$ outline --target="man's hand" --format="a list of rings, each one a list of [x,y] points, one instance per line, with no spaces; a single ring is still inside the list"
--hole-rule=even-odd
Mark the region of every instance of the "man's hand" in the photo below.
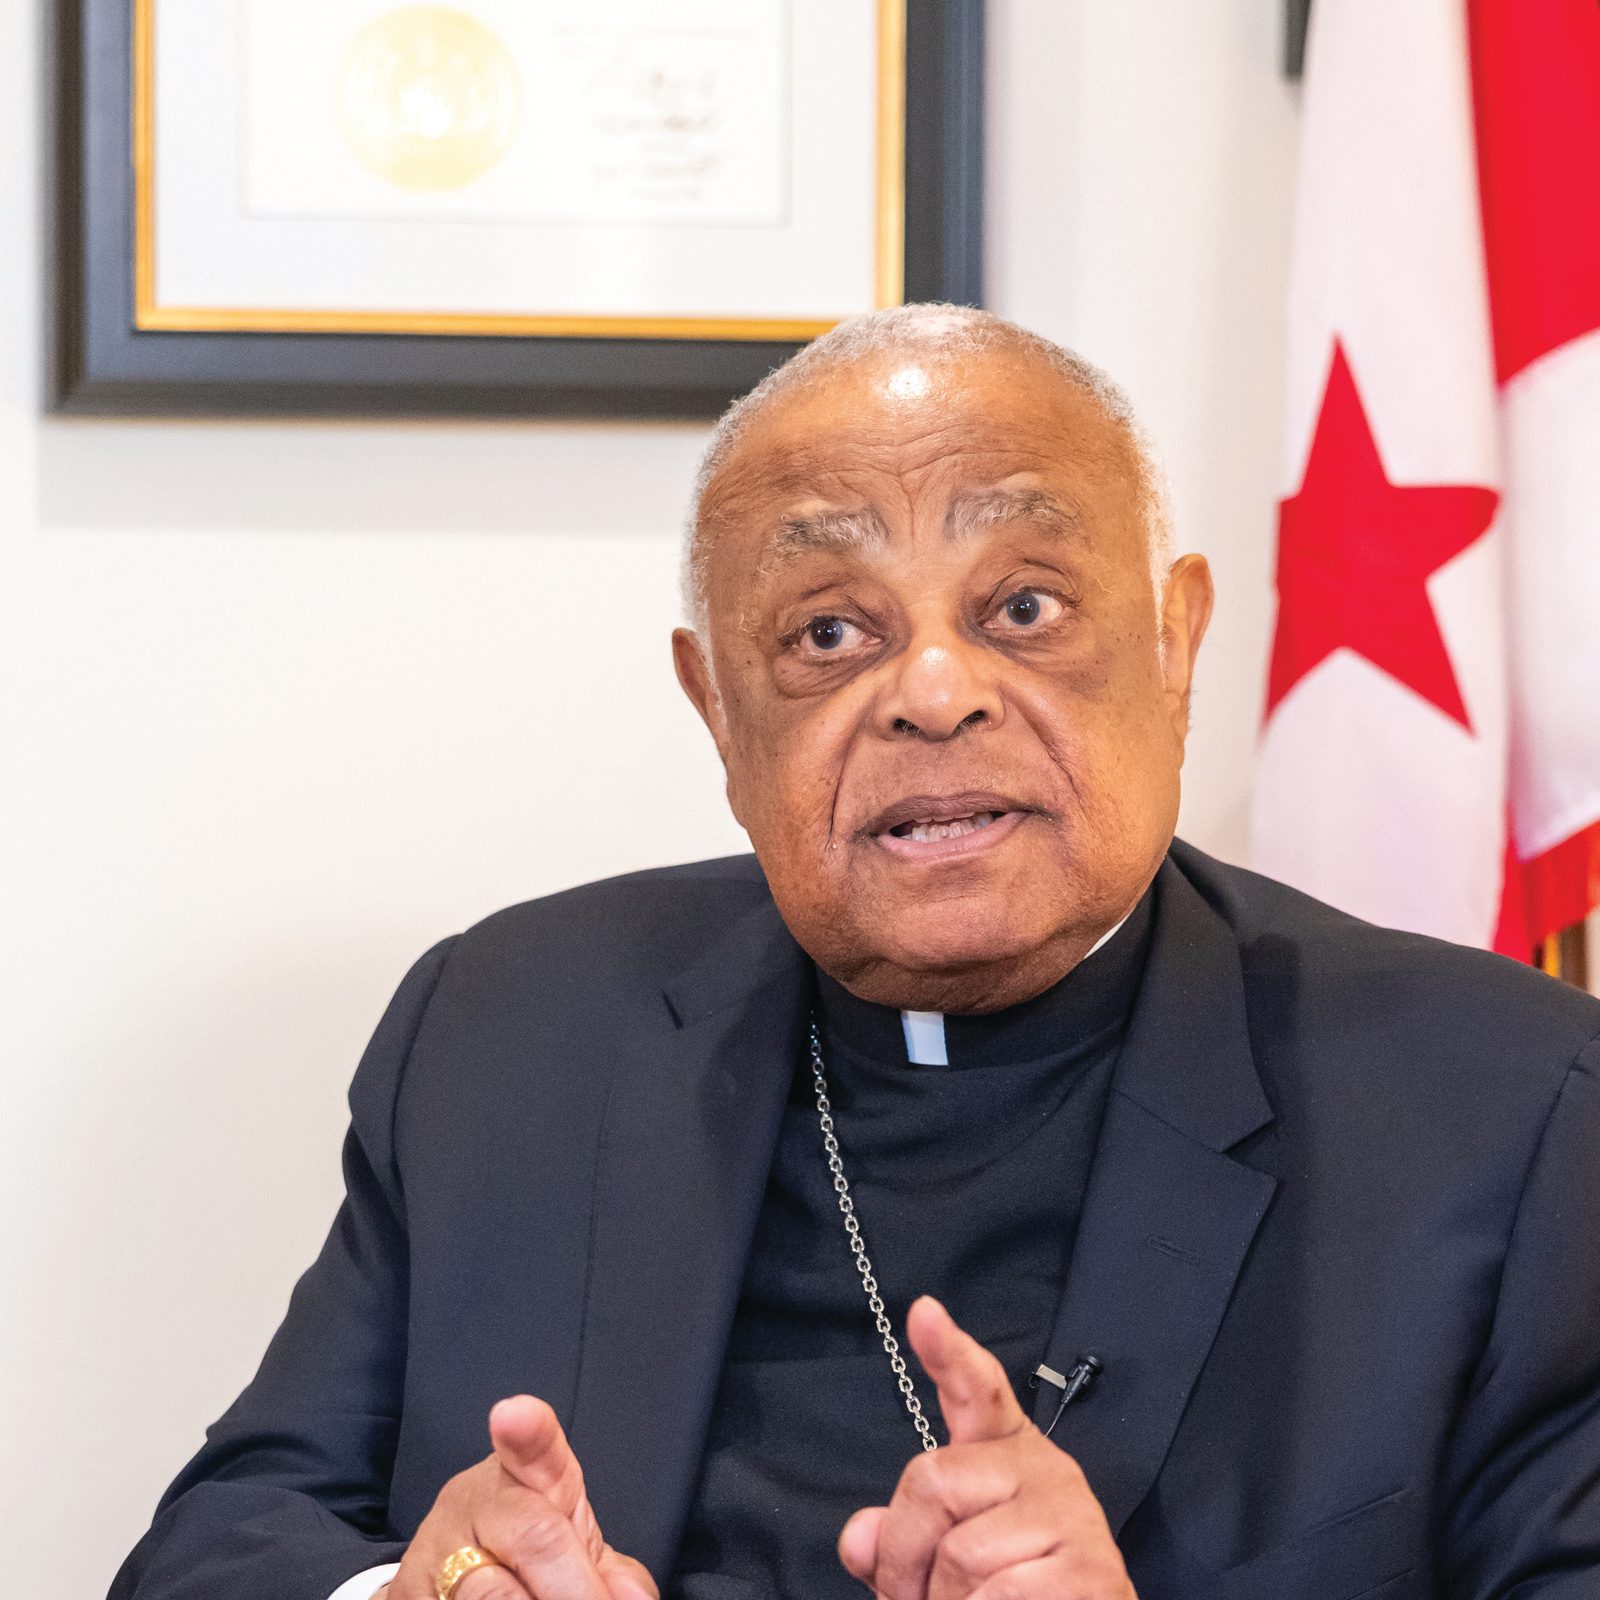
[[[925,1296],[912,1304],[907,1321],[908,1340],[935,1385],[951,1442],[936,1452],[921,1454],[906,1467],[889,1506],[862,1509],[849,1520],[839,1538],[839,1555],[848,1571],[886,1600],[1137,1600],[1102,1510],[1076,1461],[1045,1438],[1021,1410],[1000,1362],[958,1326],[939,1302]]]
[[[456,1586],[452,1600],[658,1600],[657,1587],[642,1564],[611,1549],[605,1542],[586,1496],[580,1466],[550,1405],[529,1395],[499,1401],[488,1417],[493,1454],[446,1482],[408,1549],[398,1574],[380,1594],[387,1600],[436,1600],[435,1579],[446,1559],[464,1546],[478,1546],[504,1565],[470,1571]]]

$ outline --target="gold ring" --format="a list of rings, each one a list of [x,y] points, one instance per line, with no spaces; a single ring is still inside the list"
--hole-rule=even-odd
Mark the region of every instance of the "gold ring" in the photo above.
[[[435,1589],[438,1600],[450,1600],[462,1579],[469,1573],[480,1568],[502,1565],[492,1555],[477,1547],[469,1545],[455,1551],[441,1566],[435,1580]]]

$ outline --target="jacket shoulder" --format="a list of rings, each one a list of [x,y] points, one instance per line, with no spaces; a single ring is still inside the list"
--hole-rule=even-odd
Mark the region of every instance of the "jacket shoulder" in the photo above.
[[[600,880],[507,907],[471,926],[454,941],[449,956],[450,976],[509,977],[537,973],[540,989],[610,983],[657,988],[737,919],[772,903],[770,893],[754,855],[739,855],[640,871]]]
[[[1600,1034],[1600,1000],[1508,957],[1417,934],[1376,926],[1260,874],[1214,860],[1191,846],[1174,845],[1174,863],[1232,929],[1238,942],[1248,995],[1274,1012],[1315,1018],[1349,1045],[1383,1041],[1387,1057],[1402,1049],[1421,1059],[1483,1064],[1491,1072],[1564,1074],[1580,1050]]]
[[[757,912],[772,914],[771,896],[753,857],[733,857],[626,874],[500,909],[436,948],[414,970],[428,991],[409,1011],[410,1048],[370,1052],[351,1094],[382,1120],[394,1105],[396,1159],[416,1163],[428,1129],[454,1128],[464,1151],[495,1144],[497,1120],[532,1096],[550,1096],[578,1121],[599,1114],[590,1100],[609,1080],[608,1064],[671,1026],[667,990],[686,966]]]

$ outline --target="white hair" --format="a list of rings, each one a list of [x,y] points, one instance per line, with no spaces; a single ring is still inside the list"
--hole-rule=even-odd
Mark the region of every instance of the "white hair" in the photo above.
[[[941,361],[995,352],[1039,359],[1075,390],[1089,397],[1107,421],[1122,433],[1132,449],[1157,608],[1172,557],[1172,522],[1167,481],[1127,395],[1103,370],[1069,350],[994,313],[964,306],[932,302],[903,305],[848,317],[779,366],[722,414],[702,455],[693,486],[685,530],[682,575],[683,603],[695,629],[707,639],[709,541],[700,522],[705,492],[755,418],[777,399],[812,387],[830,373],[878,356],[923,353]]]

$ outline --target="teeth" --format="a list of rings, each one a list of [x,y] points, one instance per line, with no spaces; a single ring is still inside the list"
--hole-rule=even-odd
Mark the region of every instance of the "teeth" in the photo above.
[[[916,842],[935,842],[972,833],[988,826],[996,820],[996,813],[980,813],[973,816],[944,822],[918,823],[912,826],[907,837]]]

